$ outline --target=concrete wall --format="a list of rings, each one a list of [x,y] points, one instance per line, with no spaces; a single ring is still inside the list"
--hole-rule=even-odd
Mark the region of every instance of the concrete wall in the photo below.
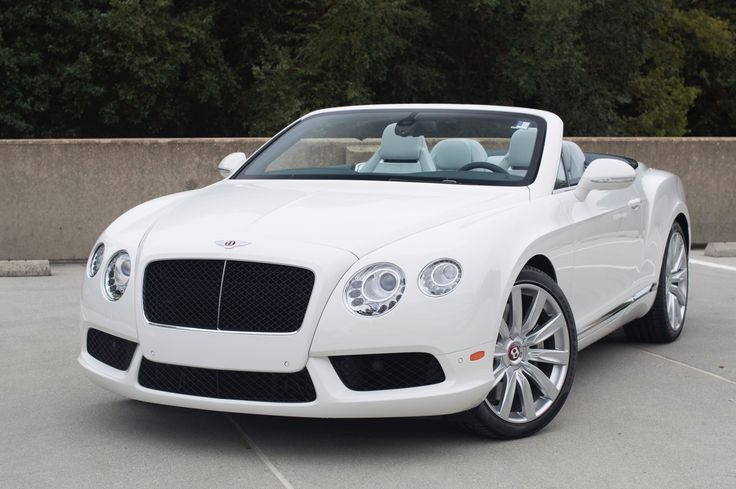
[[[219,138],[211,139],[63,140],[0,140],[0,259],[86,259],[97,236],[115,217],[136,204],[161,195],[201,187],[218,180],[217,164],[224,155],[234,151],[252,153],[266,140],[262,138]],[[736,240],[736,138],[577,138],[577,142],[587,151],[596,151],[631,156],[652,166],[674,172],[683,178],[691,211],[694,241],[698,243]]]

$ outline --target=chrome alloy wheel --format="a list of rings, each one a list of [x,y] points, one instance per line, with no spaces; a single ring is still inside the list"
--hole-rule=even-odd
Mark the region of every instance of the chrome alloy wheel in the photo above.
[[[671,329],[675,331],[679,330],[682,326],[687,305],[688,283],[688,260],[686,246],[683,237],[680,233],[675,231],[670,235],[667,251],[665,276],[666,284],[666,302],[667,320]]]
[[[539,286],[527,282],[514,285],[504,311],[493,358],[493,385],[484,403],[502,420],[513,423],[524,423],[532,421],[545,413],[559,395],[565,381],[571,356],[570,351],[570,338],[566,319],[559,304],[549,292]]]

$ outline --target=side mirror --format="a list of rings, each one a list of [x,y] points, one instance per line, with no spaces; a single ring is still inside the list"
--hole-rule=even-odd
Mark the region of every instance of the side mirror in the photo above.
[[[584,201],[590,191],[595,190],[608,191],[626,188],[634,182],[636,175],[635,170],[628,164],[620,160],[611,158],[601,158],[593,161],[584,172],[579,182],[575,191],[575,195],[580,201]]]
[[[221,160],[218,166],[218,169],[222,177],[225,178],[229,176],[233,172],[241,167],[246,161],[247,157],[244,153],[240,152],[236,152],[228,155]]]

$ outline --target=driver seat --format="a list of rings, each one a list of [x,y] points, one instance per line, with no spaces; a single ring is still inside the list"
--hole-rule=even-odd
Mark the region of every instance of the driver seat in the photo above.
[[[356,171],[363,173],[375,172],[380,173],[407,173],[435,171],[436,167],[429,153],[424,136],[398,136],[395,131],[397,123],[393,123],[387,126],[384,130],[379,148],[369,160],[356,166]]]
[[[456,138],[449,138],[441,141],[435,145],[431,152],[432,159],[436,165],[438,170],[458,170],[469,163],[476,162],[485,162],[488,156],[486,151],[480,143],[472,139]]]

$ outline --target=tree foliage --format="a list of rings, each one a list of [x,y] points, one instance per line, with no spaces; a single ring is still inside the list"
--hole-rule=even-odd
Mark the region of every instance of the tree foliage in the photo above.
[[[205,4],[188,0],[33,0],[27,2],[0,1],[0,137],[67,137],[264,135],[272,133],[302,113],[325,106],[398,102],[453,102],[529,106],[554,111],[564,119],[568,135],[733,135],[736,130],[736,5],[726,0],[478,0],[460,3],[453,0],[216,0]]]

